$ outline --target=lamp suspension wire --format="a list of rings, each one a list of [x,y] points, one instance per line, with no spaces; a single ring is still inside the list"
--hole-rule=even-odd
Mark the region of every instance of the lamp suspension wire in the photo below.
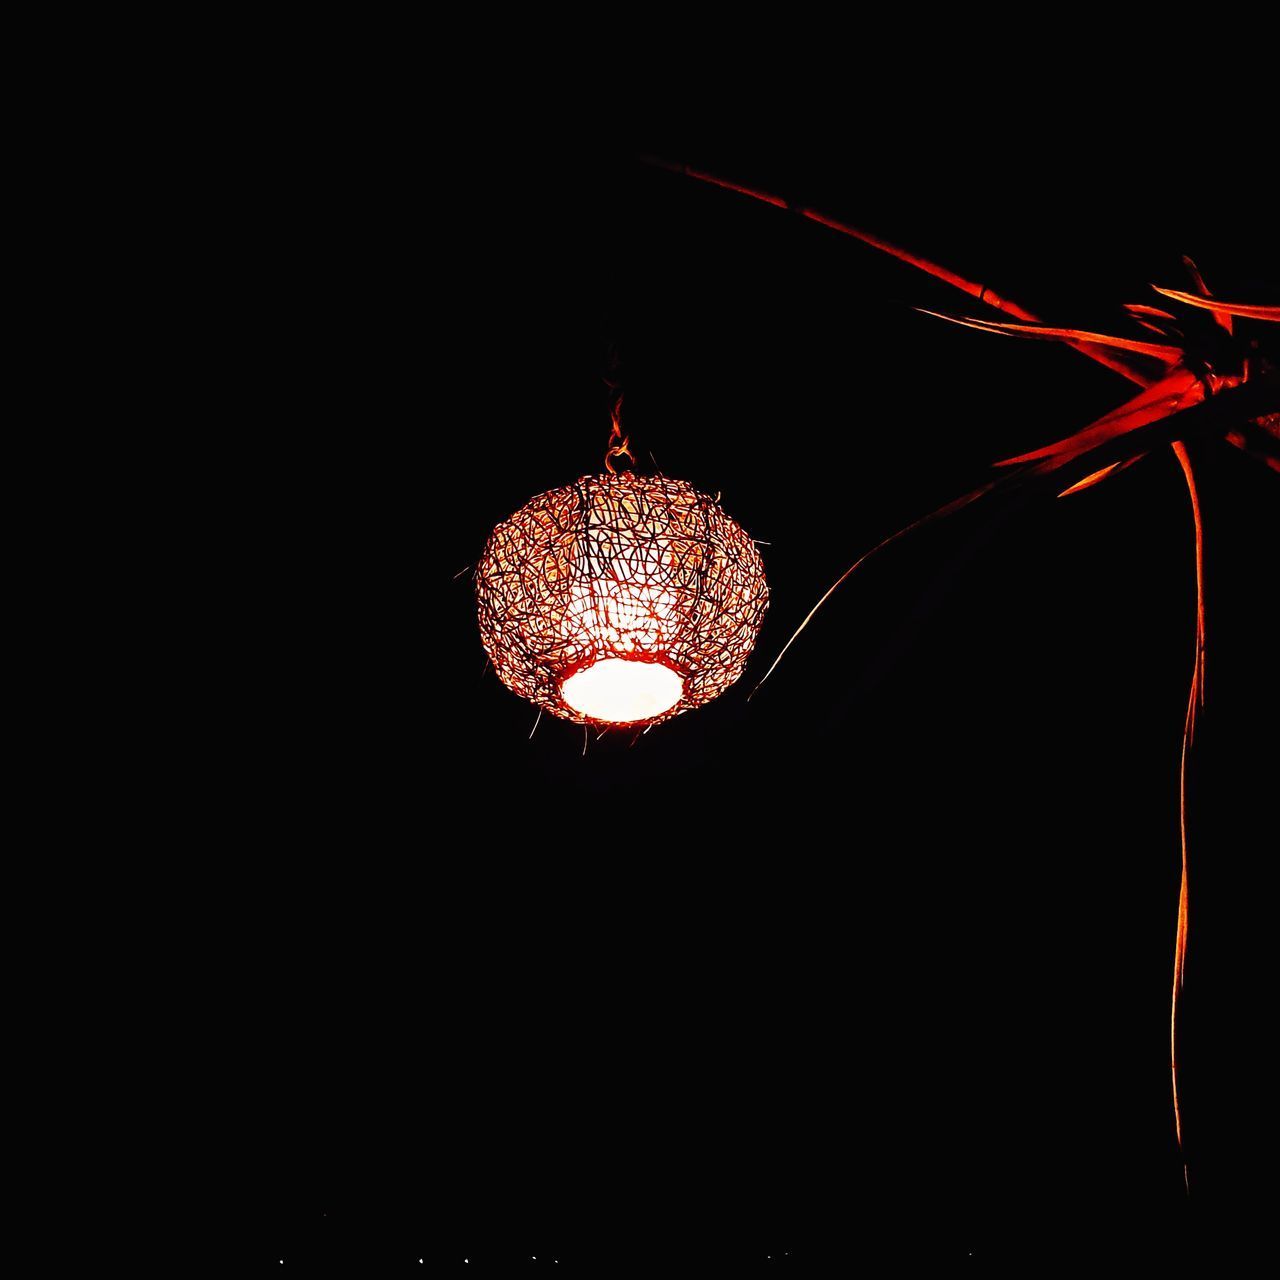
[[[610,475],[618,474],[613,459],[625,457],[634,465],[635,459],[630,447],[629,437],[622,431],[621,414],[624,395],[621,386],[619,370],[620,362],[616,343],[610,343],[607,368],[603,379],[611,394],[610,414],[611,430],[605,457],[605,466]],[[623,470],[632,470],[629,464]]]

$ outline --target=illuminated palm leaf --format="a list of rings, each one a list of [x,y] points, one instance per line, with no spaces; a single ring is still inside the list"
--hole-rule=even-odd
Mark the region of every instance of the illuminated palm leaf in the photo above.
[[[1085,344],[1115,348],[1153,357],[1167,364],[1177,363],[1183,352],[1177,347],[1143,342],[1085,331],[1039,325],[990,322],[971,317],[956,316],[923,308],[915,308],[920,312],[964,326],[989,332],[1069,342],[1073,345]]]
[[[1009,466],[1035,462],[1042,459],[1074,457],[1117,436],[1157,420],[1204,398],[1203,384],[1186,369],[1177,369],[1124,404],[1072,435],[1050,445],[998,462],[996,466]]]
[[[1168,289],[1153,285],[1152,288],[1158,293],[1189,306],[1231,316],[1269,322],[1280,322],[1280,306],[1226,303],[1216,299],[1210,301],[1203,297],[1181,291]]]
[[[1221,342],[1207,355],[1194,350],[1174,313],[1144,304],[1128,304],[1127,311],[1138,324],[1178,343],[1152,343],[1042,323],[1036,315],[992,290],[868,232],[791,201],[684,166],[647,158],[647,162],[764,202],[854,238],[964,292],[974,299],[1021,322],[1016,324],[925,312],[985,332],[1060,341],[1145,388],[1135,398],[1060,441],[996,463],[1007,472],[890,535],[853,563],[813,607],[766,672],[762,685],[829,597],[871,557],[909,533],[964,508],[980,498],[1015,485],[1058,483],[1078,472],[1078,476],[1059,496],[1080,492],[1124,470],[1158,445],[1171,444],[1182,470],[1191,502],[1195,542],[1197,609],[1194,662],[1185,721],[1179,780],[1181,849],[1181,873],[1170,1022],[1170,1059],[1175,1127],[1180,1149],[1184,1138],[1178,1086],[1178,1005],[1185,974],[1189,900],[1186,806],[1188,758],[1194,737],[1196,710],[1205,697],[1205,630],[1203,529],[1197,482],[1186,442],[1195,437],[1222,438],[1280,473],[1280,373],[1242,344],[1227,346],[1235,368],[1215,367]],[[1195,262],[1182,259],[1200,295],[1153,286],[1164,298],[1211,315],[1228,340],[1233,338],[1233,319],[1280,322],[1280,306],[1228,303],[1212,298]],[[1146,362],[1155,360],[1162,368],[1149,374]],[[1189,1187],[1185,1157],[1182,1171]]]

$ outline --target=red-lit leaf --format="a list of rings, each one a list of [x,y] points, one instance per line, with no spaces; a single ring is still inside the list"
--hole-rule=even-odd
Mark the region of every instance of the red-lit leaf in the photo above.
[[[1134,314],[1162,318],[1172,320],[1177,320],[1173,314],[1155,307],[1144,304],[1125,304],[1125,309]]]
[[[1086,490],[1111,475],[1116,474],[1126,469],[1145,456],[1145,452],[1119,462],[1112,463],[1092,473],[1061,492],[1058,496],[1063,497]]]
[[[972,317],[955,316],[922,308],[914,308],[922,313],[946,320],[956,324],[994,333],[1117,348],[1157,359],[1172,365],[1182,358],[1181,349],[1169,345],[1149,343],[1086,331],[1038,325],[991,322]]]
[[[994,309],[1030,322],[1039,321],[1037,316],[989,287],[975,283],[923,257],[853,225],[829,217],[815,210],[795,204],[776,195],[734,183],[706,172],[651,156],[641,158],[647,164],[725,189],[792,212],[806,219],[858,240],[962,291]],[[1148,385],[1152,380],[1146,371],[1124,358],[1099,346],[1068,341],[1071,345],[1096,362],[1104,365],[1139,385]]]
[[[1270,469],[1280,473],[1280,413],[1273,413],[1250,421],[1245,421],[1225,434],[1227,441],[1247,454],[1257,459]]]
[[[1183,255],[1182,260],[1199,292],[1205,299],[1212,296],[1195,262],[1188,255]],[[1215,307],[1212,312],[1215,321],[1228,334],[1232,334],[1232,318],[1230,314]],[[1188,482],[1191,483],[1190,475],[1188,471]]]
[[[1070,436],[1036,450],[997,462],[996,466],[1009,466],[1049,459],[1066,461],[1112,438],[1164,417],[1203,398],[1204,390],[1198,379],[1186,370],[1178,369],[1151,386],[1123,405]]]
[[[1140,304],[1126,304],[1125,308],[1137,324],[1159,334],[1179,341],[1182,335],[1175,316],[1161,309]]]
[[[1217,299],[1210,301],[1193,294],[1152,285],[1153,289],[1158,293],[1189,306],[1243,318],[1274,322],[1280,322],[1280,306],[1227,303]]]

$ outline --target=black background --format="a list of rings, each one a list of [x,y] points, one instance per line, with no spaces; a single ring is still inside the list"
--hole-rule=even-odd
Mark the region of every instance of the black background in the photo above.
[[[342,1266],[550,1259],[604,1273],[640,1259],[838,1265],[864,1258],[1026,1259],[1111,1249],[1148,1259],[1234,1239],[1265,1220],[1252,1169],[1269,1092],[1252,1075],[1270,1015],[1268,866],[1274,857],[1276,476],[1224,443],[1198,447],[1208,548],[1208,703],[1195,749],[1191,812],[1192,924],[1185,1007],[1185,1110],[1193,1196],[1185,1197],[1169,1099],[1168,1018],[1178,874],[1178,767],[1195,609],[1191,514],[1181,474],[1168,448],[1084,495],[983,504],[892,549],[840,589],[750,704],[746,695],[814,602],[855,557],[893,530],[984,479],[991,461],[1065,436],[1130,396],[1129,384],[1067,349],[957,329],[910,308],[973,310],[958,293],[823,227],[636,162],[649,151],[764,187],[895,239],[1063,323],[1126,329],[1120,303],[1155,300],[1148,283],[1186,287],[1178,254],[1191,253],[1220,296],[1272,301],[1277,282],[1269,221],[1244,170],[1210,172],[1203,137],[1175,127],[1126,132],[1068,110],[1050,122],[854,95],[793,130],[602,127],[508,112],[479,130],[365,76],[357,112],[340,91],[271,115],[223,193],[255,293],[240,301],[254,410],[228,521],[233,603],[224,846],[239,881],[219,984],[239,1153],[211,1209],[211,1230],[236,1259]],[[619,346],[627,428],[643,462],[711,491],[763,546],[773,599],[748,675],[719,701],[644,735],[594,735],[535,713],[485,670],[468,574],[491,527],[534,494],[600,468],[609,427],[603,369],[610,341]]]

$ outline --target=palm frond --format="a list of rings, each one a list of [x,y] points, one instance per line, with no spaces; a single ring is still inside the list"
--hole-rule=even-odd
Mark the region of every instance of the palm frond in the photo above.
[[[1182,359],[1182,352],[1180,348],[1163,344],[1148,343],[1087,331],[1034,324],[1016,324],[987,321],[972,317],[957,316],[924,308],[914,308],[922,313],[960,325],[994,333],[1068,342],[1076,344],[1111,347],[1155,358],[1171,365]]]
[[[1196,263],[1188,255],[1182,255],[1182,261],[1188,272],[1200,295],[1206,299],[1212,296],[1210,291]],[[1233,332],[1232,315],[1216,307],[1211,310],[1215,322],[1229,335]]]
[[[1036,450],[999,461],[995,465],[1005,467],[1035,462],[1045,459],[1074,457],[1116,436],[1128,432],[1176,412],[1179,408],[1203,398],[1204,388],[1197,378],[1187,370],[1178,369],[1122,405],[1070,436]]]
[[[1145,451],[1129,458],[1118,462],[1112,463],[1090,474],[1061,492],[1058,496],[1064,497],[1087,490],[1109,476],[1124,470],[1145,456]]]
[[[641,156],[643,163],[728,190],[788,211],[866,244],[962,291],[987,306],[1025,321],[1036,322],[1040,318],[1013,301],[1000,295],[990,286],[974,282],[926,258],[867,231],[771,193],[749,187],[691,167],[652,156]],[[1125,358],[1099,346],[1068,342],[1084,354],[1141,386],[1153,380],[1145,370]]]
[[[1229,303],[1216,299],[1211,300],[1183,291],[1168,289],[1151,285],[1156,292],[1188,306],[1243,318],[1280,323],[1280,306],[1236,303]]]

